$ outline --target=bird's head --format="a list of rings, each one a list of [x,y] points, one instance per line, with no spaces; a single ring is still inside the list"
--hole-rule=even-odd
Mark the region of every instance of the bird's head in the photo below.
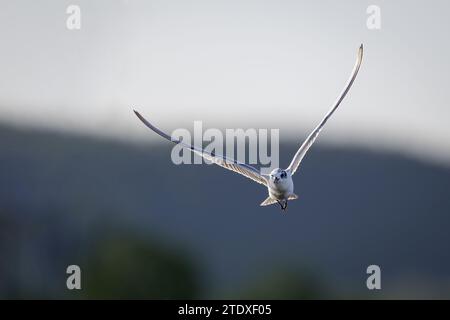
[[[283,181],[287,178],[287,173],[286,171],[279,168],[272,170],[270,174],[270,180],[276,184],[277,184]]]

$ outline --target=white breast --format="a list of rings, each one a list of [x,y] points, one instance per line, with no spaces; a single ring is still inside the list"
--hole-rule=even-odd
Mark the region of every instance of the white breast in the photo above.
[[[279,183],[275,183],[271,180],[268,185],[268,190],[269,194],[272,198],[280,200],[286,199],[290,196],[289,195],[293,194],[294,188],[292,177],[288,176],[286,179],[282,179]]]

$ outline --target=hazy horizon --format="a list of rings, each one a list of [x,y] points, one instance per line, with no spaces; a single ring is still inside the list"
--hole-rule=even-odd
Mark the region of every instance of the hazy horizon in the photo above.
[[[360,73],[348,95],[319,138],[321,144],[352,145],[393,150],[426,160],[450,165],[450,140],[442,138],[450,135],[450,127],[446,123],[450,110],[447,106],[450,94],[447,88],[450,64],[448,59],[450,48],[445,32],[450,25],[445,16],[450,6],[445,2],[439,1],[430,6],[423,0],[415,3],[378,1],[381,11],[381,30],[369,30],[366,26],[368,2],[352,1],[341,3],[326,1],[319,3],[288,1],[252,1],[228,2],[193,1],[188,4],[181,1],[76,1],[81,9],[81,29],[71,31],[66,28],[66,8],[73,2],[48,0],[37,3],[21,1],[3,3],[0,15],[0,34],[3,50],[0,62],[0,122],[27,127],[42,127],[129,140],[159,139],[138,122],[131,110],[137,108],[168,133],[181,126],[192,130],[193,120],[203,120],[206,127],[231,128],[280,128],[280,141],[297,138],[300,143],[327,111],[343,87],[350,73],[359,43],[365,43],[364,59]]]

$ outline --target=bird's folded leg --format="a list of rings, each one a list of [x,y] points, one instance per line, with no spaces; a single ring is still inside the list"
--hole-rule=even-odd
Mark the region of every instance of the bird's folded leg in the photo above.
[[[286,210],[288,201],[287,200],[283,201],[277,200],[278,203],[283,211]]]
[[[280,206],[283,211],[284,209],[284,207],[281,201],[277,200],[276,200]]]

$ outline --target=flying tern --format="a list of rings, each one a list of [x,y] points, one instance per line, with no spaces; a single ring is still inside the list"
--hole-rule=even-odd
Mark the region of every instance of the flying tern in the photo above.
[[[133,110],[137,117],[149,128],[162,137],[174,143],[182,146],[210,161],[224,168],[240,174],[254,181],[267,187],[269,196],[259,205],[265,206],[278,203],[283,211],[286,209],[289,201],[299,198],[294,192],[294,185],[292,177],[299,167],[305,155],[314,142],[327,121],[338,107],[348,92],[356,77],[361,65],[363,54],[363,45],[361,44],[358,50],[356,62],[349,78],[343,90],[335,102],[332,107],[321,121],[309,135],[297,151],[288,167],[285,169],[275,168],[269,175],[263,174],[258,170],[252,166],[213,153],[209,153],[192,145],[187,144],[182,141],[173,138],[157,128],[149,122],[138,112]]]

